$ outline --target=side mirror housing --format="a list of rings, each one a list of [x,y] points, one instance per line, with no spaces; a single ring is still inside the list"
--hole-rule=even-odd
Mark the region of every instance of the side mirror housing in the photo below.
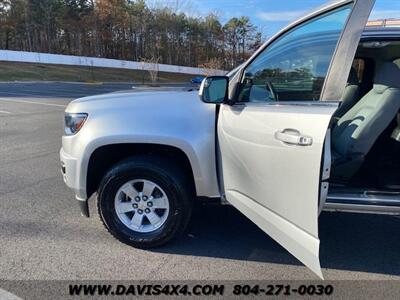
[[[229,77],[225,76],[211,76],[207,77],[202,81],[199,92],[199,95],[202,101],[206,103],[220,104],[228,101],[228,97]]]

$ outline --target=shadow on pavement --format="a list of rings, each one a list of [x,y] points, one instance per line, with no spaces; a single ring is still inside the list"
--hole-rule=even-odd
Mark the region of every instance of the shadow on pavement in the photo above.
[[[321,241],[320,256],[322,268],[326,268],[376,273],[392,275],[400,275],[400,218],[392,216],[342,213],[323,213],[320,218],[320,237]],[[159,252],[185,255],[202,256],[285,264],[299,265],[301,263],[291,255],[233,207],[225,206],[204,206],[198,208],[184,237],[173,243],[155,251]]]

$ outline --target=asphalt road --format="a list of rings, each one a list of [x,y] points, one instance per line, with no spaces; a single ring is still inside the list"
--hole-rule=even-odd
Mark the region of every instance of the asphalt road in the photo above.
[[[106,232],[99,220],[92,199],[91,204],[92,217],[88,219],[81,217],[72,192],[65,187],[60,174],[58,153],[61,143],[63,111],[67,103],[77,96],[114,91],[122,86],[105,86],[61,84],[0,84],[0,279],[178,279],[231,279],[242,280],[255,279],[260,280],[285,279],[317,279],[316,276],[232,207],[207,206],[198,208],[186,234],[178,240],[160,249],[149,251],[134,249],[119,242]],[[400,279],[400,217],[359,214],[325,213],[320,217],[321,262],[325,279]]]
[[[150,88],[130,83],[94,83],[90,84],[86,83],[78,83],[70,82],[66,83],[54,82],[49,83],[47,82],[31,82],[23,83],[15,82],[1,83],[0,81],[0,97],[15,97],[54,98],[65,97],[72,99],[80,97],[112,92],[123,90]],[[179,83],[172,83],[168,84],[164,83],[159,87],[165,89],[174,88],[189,88],[193,86],[189,83],[187,84]]]

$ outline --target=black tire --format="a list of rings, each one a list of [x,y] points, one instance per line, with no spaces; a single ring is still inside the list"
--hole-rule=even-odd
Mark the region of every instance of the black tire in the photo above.
[[[98,192],[97,203],[100,218],[108,231],[116,238],[122,242],[137,248],[151,248],[161,246],[180,235],[185,229],[190,219],[193,205],[193,189],[190,182],[185,174],[180,168],[161,157],[157,156],[145,155],[147,156],[137,156],[121,162],[112,167],[106,174],[100,184]],[[169,203],[169,212],[165,223],[159,228],[151,232],[145,233],[134,231],[123,224],[117,215],[114,206],[114,202],[115,196],[119,188],[125,183],[135,179],[142,179],[151,180],[162,188],[168,197]]]

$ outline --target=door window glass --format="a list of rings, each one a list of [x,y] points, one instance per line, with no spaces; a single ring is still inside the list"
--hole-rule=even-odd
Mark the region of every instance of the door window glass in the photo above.
[[[348,16],[351,10],[351,6],[346,6],[330,12],[296,27],[279,38],[264,50],[245,70],[238,101],[247,102],[288,101],[302,101],[319,100],[323,84],[335,49]]]

